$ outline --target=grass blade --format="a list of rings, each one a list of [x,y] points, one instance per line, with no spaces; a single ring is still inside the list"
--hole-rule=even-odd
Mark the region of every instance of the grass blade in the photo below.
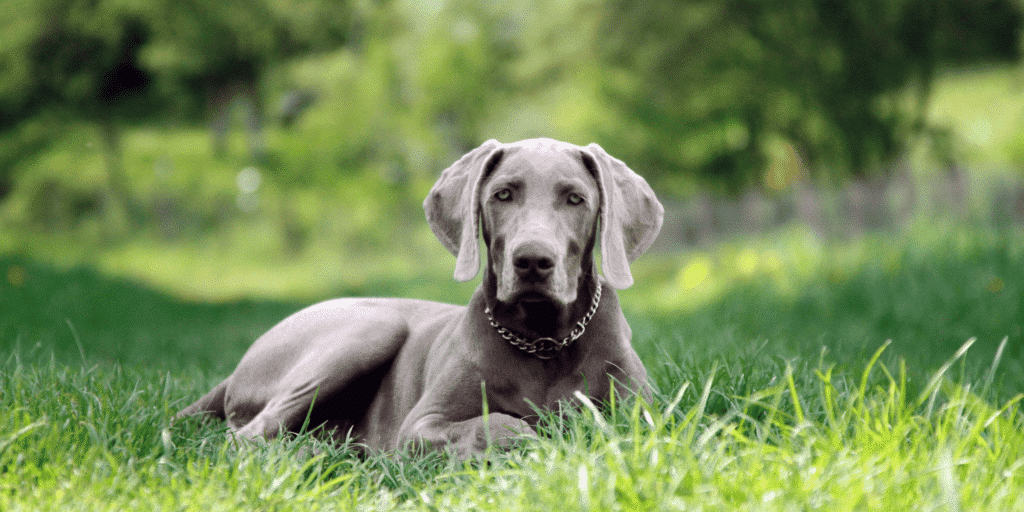
[[[950,359],[945,362],[929,381],[919,397],[915,405],[915,409],[921,406],[926,400],[928,401],[927,416],[930,417],[941,380],[952,365],[965,354],[968,349],[978,340],[973,336],[965,342],[954,354]]]

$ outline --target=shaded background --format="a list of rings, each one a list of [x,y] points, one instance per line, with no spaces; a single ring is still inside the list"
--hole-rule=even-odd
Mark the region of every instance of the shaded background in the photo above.
[[[219,316],[216,308],[197,313],[186,305],[240,300],[309,302],[340,294],[404,295],[463,303],[475,285],[451,281],[453,260],[427,229],[420,203],[441,170],[488,138],[512,141],[543,135],[581,144],[597,142],[649,180],[668,209],[665,227],[653,251],[634,265],[638,286],[623,295],[628,311],[664,316],[705,306],[742,282],[771,281],[774,296],[791,297],[813,280],[842,286],[856,274],[874,285],[856,294],[888,293],[865,265],[892,273],[907,262],[906,247],[924,245],[945,256],[969,253],[974,246],[962,233],[984,232],[988,240],[1020,233],[1024,212],[1024,76],[1020,65],[1024,4],[1018,0],[820,0],[646,1],[551,0],[518,3],[465,1],[193,0],[2,0],[0,7],[0,243],[4,342],[32,342],[33,310],[71,343],[69,312],[110,300],[89,290],[122,278],[132,289],[113,288],[124,304],[105,307],[126,317],[98,315],[91,336],[101,336],[109,324],[139,322],[138,304],[160,312],[166,326],[122,338],[122,345],[181,329],[193,314]],[[998,271],[981,271],[967,283],[979,298],[1001,293],[1009,319],[1020,310],[1020,292]],[[1019,352],[1020,327],[1008,319],[991,326],[993,338],[1008,327]],[[267,326],[259,322],[237,334],[240,347]],[[159,291],[161,299],[134,298],[134,286]],[[1004,272],[1020,255],[1009,249],[999,253]],[[908,334],[925,326],[891,320]],[[964,340],[959,332],[944,334],[953,348]],[[868,308],[875,298],[865,295],[850,304]]]

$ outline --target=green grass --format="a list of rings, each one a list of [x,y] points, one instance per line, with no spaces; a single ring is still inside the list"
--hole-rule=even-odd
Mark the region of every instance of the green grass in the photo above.
[[[783,373],[777,383],[749,397],[735,397],[735,408],[725,416],[708,415],[706,405],[721,384],[715,380],[687,383],[651,404],[621,403],[610,414],[590,405],[561,419],[548,417],[540,439],[510,453],[491,454],[487,461],[462,464],[437,455],[414,460],[400,455],[359,460],[343,449],[328,447],[312,458],[304,453],[302,437],[255,448],[235,450],[218,429],[187,424],[170,428],[166,423],[179,381],[156,372],[135,373],[119,369],[70,369],[52,365],[30,368],[9,362],[2,386],[5,397],[26,405],[4,411],[6,428],[0,447],[0,501],[6,509],[55,510],[144,508],[148,509],[285,510],[411,509],[434,510],[735,510],[1019,510],[1023,502],[1024,443],[1017,400],[995,408],[964,387],[949,383],[940,371],[921,394],[907,394],[902,375],[868,364],[860,381],[837,378],[828,368],[817,368],[815,383],[799,388],[792,373]],[[867,385],[870,371],[887,374],[878,385]]]
[[[60,364],[117,364],[170,369],[191,368],[222,373],[231,371],[233,363],[256,337],[302,305],[297,303],[244,301],[212,304],[192,303],[122,280],[106,277],[84,266],[61,271],[18,257],[0,258],[0,333],[0,344],[5,355],[15,355],[32,360],[54,356]]]
[[[1019,319],[1024,317],[1024,236],[979,230],[927,242],[888,244],[870,237],[848,246],[821,246],[823,263],[795,277],[784,270],[802,260],[803,242],[776,245],[781,270],[723,282],[703,303],[670,311],[659,307],[663,266],[656,255],[637,270],[638,284],[648,277],[656,286],[622,292],[634,330],[634,342],[652,376],[657,391],[651,405],[620,399],[611,407],[584,407],[563,417],[546,417],[539,437],[508,453],[491,453],[486,462],[461,463],[439,455],[420,458],[397,454],[359,459],[344,447],[324,446],[305,436],[238,450],[226,441],[223,425],[190,421],[171,425],[171,415],[225,376],[254,337],[303,303],[252,302],[190,303],[83,268],[60,269],[9,256],[0,260],[0,354],[0,510],[210,509],[214,510],[405,509],[428,510],[1020,510],[1024,503],[1024,416],[1019,405],[1024,357]],[[404,294],[427,284],[386,282],[361,291]],[[727,247],[704,256],[722,274],[734,251]]]
[[[707,367],[709,355],[736,360],[781,357],[813,361],[823,349],[828,359],[848,370],[857,368],[886,340],[893,341],[883,360],[892,366],[901,357],[910,364],[912,381],[919,382],[927,372],[936,370],[967,338],[978,338],[965,365],[975,374],[994,357],[999,343],[1008,336],[1008,362],[999,376],[999,389],[1011,394],[1019,392],[1024,378],[1024,333],[1020,319],[1024,318],[1024,232],[961,227],[947,230],[932,222],[929,231],[873,235],[842,244],[822,244],[804,232],[748,243],[743,250],[725,246],[713,251],[638,262],[638,283],[652,283],[645,291],[623,293],[627,310],[634,312],[634,332],[645,341],[639,348],[646,361],[657,361],[657,353],[644,353],[644,345],[660,345],[672,363]],[[736,252],[769,252],[777,262],[755,275],[744,276],[735,269]],[[701,285],[688,289],[677,279],[696,258],[713,269]]]

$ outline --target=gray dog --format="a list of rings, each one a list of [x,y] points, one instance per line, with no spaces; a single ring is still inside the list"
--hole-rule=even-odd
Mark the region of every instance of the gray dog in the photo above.
[[[533,139],[510,144],[489,140],[444,171],[423,205],[431,230],[456,257],[455,280],[468,281],[480,272],[479,237],[481,232],[488,252],[483,280],[466,307],[411,299],[345,298],[326,301],[293,314],[258,339],[243,357],[232,375],[178,415],[205,413],[226,420],[236,436],[245,439],[277,437],[282,431],[297,431],[307,422],[339,437],[348,434],[370,449],[390,450],[411,444],[452,450],[462,458],[483,452],[489,441],[503,447],[519,436],[532,434],[537,417],[533,408],[554,409],[580,392],[597,401],[605,400],[615,385],[617,393],[648,392],[646,371],[630,343],[632,333],[621,311],[615,289],[625,289],[634,283],[628,265],[652,244],[662,225],[663,209],[644,179],[595,144],[583,147],[548,139]],[[598,276],[592,251],[600,239],[603,279]]]

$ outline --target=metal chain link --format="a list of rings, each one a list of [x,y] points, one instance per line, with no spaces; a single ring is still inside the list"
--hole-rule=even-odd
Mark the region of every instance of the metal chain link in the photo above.
[[[522,350],[543,360],[551,359],[562,349],[578,339],[585,331],[586,327],[598,309],[601,297],[601,286],[599,282],[596,287],[595,292],[590,308],[584,316],[576,325],[567,337],[559,341],[549,337],[541,337],[530,341],[520,336],[500,325],[494,320],[489,307],[484,308],[490,324],[505,341]]]

